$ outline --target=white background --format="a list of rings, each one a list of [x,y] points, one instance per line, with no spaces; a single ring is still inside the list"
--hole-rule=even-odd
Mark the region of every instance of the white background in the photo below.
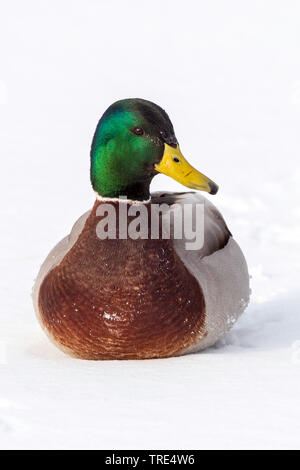
[[[98,0],[28,1],[0,0],[0,120],[1,190],[0,377],[0,447],[8,448],[300,448],[300,319],[299,315],[300,235],[300,53],[300,4],[296,1],[134,1]],[[93,204],[94,197],[89,181],[89,149],[95,127],[104,110],[115,100],[128,97],[141,97],[158,103],[169,113],[183,152],[192,163],[220,185],[218,196],[208,196],[222,212],[232,232],[244,251],[252,277],[252,299],[250,307],[231,332],[215,347],[200,354],[166,360],[117,362],[86,362],[69,358],[48,342],[35,319],[30,294],[39,266],[52,247],[69,232],[74,221]],[[153,181],[152,189],[183,190],[180,185],[161,175]]]

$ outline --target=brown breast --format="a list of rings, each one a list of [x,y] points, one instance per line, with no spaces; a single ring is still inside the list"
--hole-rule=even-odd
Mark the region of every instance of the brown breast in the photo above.
[[[193,344],[200,334],[204,336],[205,306],[203,295],[198,282],[187,270],[175,252],[172,240],[130,239],[100,240],[96,233],[96,227],[100,219],[95,213],[101,201],[96,201],[92,211],[77,241],[60,263],[47,274],[39,289],[39,310],[42,323],[55,342],[72,355],[84,359],[139,359],[171,356],[178,354]],[[115,202],[117,215],[119,207]],[[147,208],[150,214],[150,203]]]

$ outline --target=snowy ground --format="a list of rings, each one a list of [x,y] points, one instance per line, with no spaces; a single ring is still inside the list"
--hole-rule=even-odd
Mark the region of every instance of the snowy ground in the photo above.
[[[0,43],[2,48],[0,68],[1,240],[0,382],[0,448],[300,448],[300,205],[299,125],[300,109],[299,3],[295,1],[208,2],[132,1],[41,2],[29,1],[1,2]],[[86,362],[68,358],[48,342],[34,316],[30,295],[32,285],[40,265],[52,246],[67,233],[78,216],[93,205],[93,197],[88,178],[90,141],[98,119],[107,106],[118,98],[141,96],[157,102],[169,112],[184,154],[196,166],[220,185],[220,192],[211,199],[219,207],[246,256],[252,277],[252,301],[247,311],[229,334],[215,347],[200,354],[164,360],[117,362]],[[153,189],[182,190],[179,184],[159,175],[153,183]]]

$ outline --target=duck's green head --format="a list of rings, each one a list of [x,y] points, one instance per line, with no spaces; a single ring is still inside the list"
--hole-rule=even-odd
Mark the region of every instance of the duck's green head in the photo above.
[[[152,102],[141,99],[125,99],[115,103],[108,108],[98,123],[94,136],[91,149],[91,181],[94,189],[100,196],[114,198],[125,196],[129,199],[140,200],[147,200],[150,196],[149,187],[154,174],[164,173],[188,187],[199,190],[203,190],[212,194],[216,193],[218,189],[217,185],[192,167],[184,158],[180,151],[171,121],[164,110]]]

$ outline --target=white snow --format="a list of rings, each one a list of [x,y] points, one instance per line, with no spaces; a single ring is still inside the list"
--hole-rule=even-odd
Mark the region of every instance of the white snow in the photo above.
[[[0,27],[1,61],[0,70],[1,240],[0,330],[0,447],[5,449],[26,448],[158,448],[300,448],[300,164],[300,87],[299,24],[300,6],[297,1],[206,2],[152,1],[104,1],[21,1],[5,2],[1,10]],[[252,300],[247,310],[228,335],[214,347],[199,354],[163,360],[116,362],[87,362],[70,358],[55,348],[44,335],[34,315],[30,294],[34,279],[42,262],[52,247],[69,232],[76,219],[93,204],[94,195],[89,182],[89,147],[97,121],[108,105],[117,99],[135,96],[149,99],[163,106],[172,119],[182,151],[189,161],[219,184],[219,194],[210,198],[222,212],[233,234],[245,253],[251,274]],[[153,182],[153,190],[185,190],[177,183],[160,174]]]

